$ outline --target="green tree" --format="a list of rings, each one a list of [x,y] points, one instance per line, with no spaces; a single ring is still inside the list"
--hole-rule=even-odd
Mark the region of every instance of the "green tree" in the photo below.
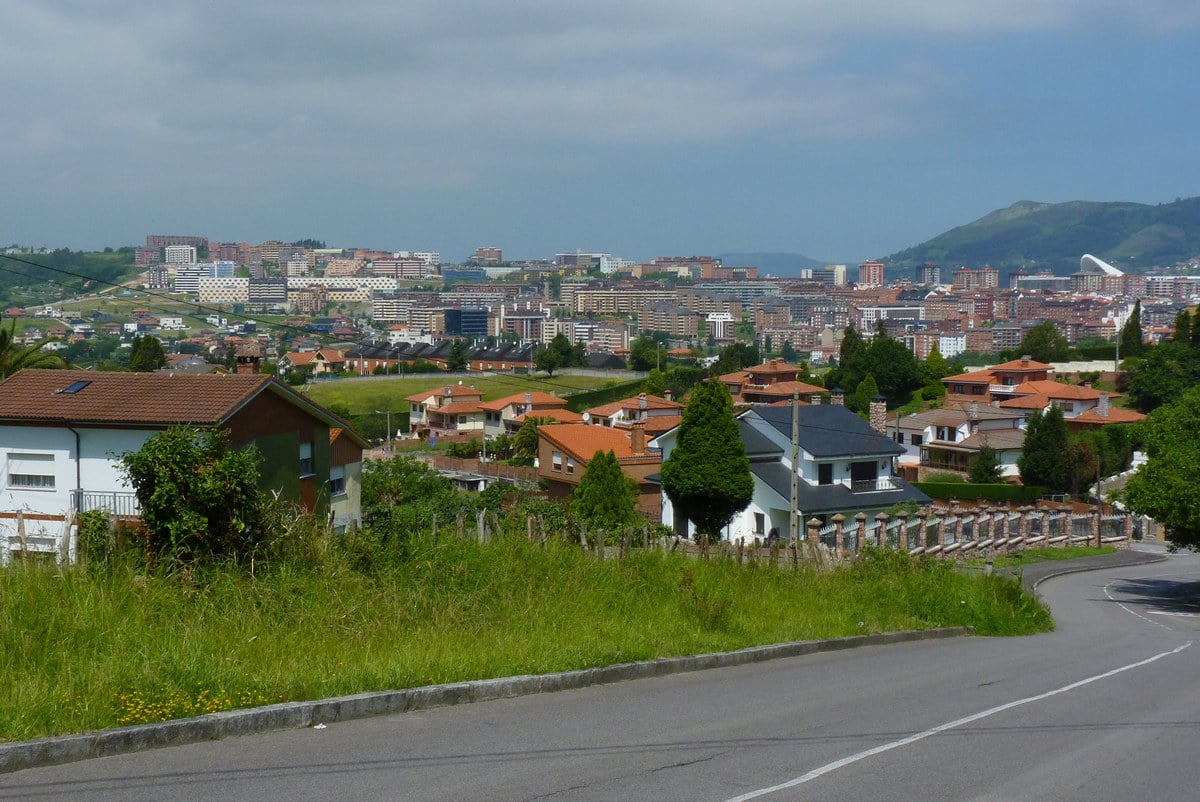
[[[732,518],[749,504],[753,493],[753,481],[736,420],[732,416],[732,400],[726,387],[718,381],[709,381],[695,387],[683,414],[674,448],[662,467],[663,488],[677,511],[695,524],[699,538],[715,541]]]
[[[1144,343],[1141,325],[1141,311],[1140,300],[1137,300],[1131,313],[1121,330],[1119,337],[1119,352],[1126,357],[1132,357],[1140,355],[1143,351]]]
[[[866,373],[874,377],[879,392],[887,398],[889,405],[894,406],[906,403],[911,397],[913,391],[921,387],[920,366],[913,352],[900,341],[885,335],[876,338],[870,344],[862,361]]]
[[[1135,408],[1143,412],[1149,412],[1163,405],[1177,400],[1186,389],[1200,383],[1200,352],[1186,343],[1172,340],[1147,348],[1140,359],[1133,360],[1134,369],[1129,371],[1128,395]]]
[[[150,335],[135,336],[131,343],[130,366],[134,372],[152,372],[166,366],[167,360],[162,344],[158,339]]]
[[[562,366],[562,358],[559,352],[550,347],[545,347],[536,352],[534,359],[535,367],[551,376],[555,370]]]
[[[996,450],[985,444],[977,452],[970,464],[968,474],[969,482],[979,484],[993,484],[1003,482],[999,454]]]
[[[744,368],[760,364],[761,360],[759,349],[755,346],[739,342],[734,342],[721,349],[715,371],[720,375],[738,371]]]
[[[624,474],[613,451],[604,452],[597,450],[594,455],[573,494],[571,505],[572,512],[577,518],[586,522],[591,529],[599,528],[612,534],[636,520],[635,506],[637,490],[635,482]]]
[[[121,454],[121,471],[137,495],[143,522],[149,533],[149,546],[154,553],[173,559],[219,558],[247,559],[262,545],[268,535],[259,528],[265,498],[258,487],[260,456],[256,448],[229,449],[227,435],[220,430],[174,427],[149,437],[138,451]]]
[[[1141,427],[1148,459],[1129,479],[1119,496],[1131,510],[1160,522],[1166,527],[1168,540],[1179,546],[1200,547],[1200,484],[1195,480],[1200,471],[1200,387],[1193,387],[1182,394],[1176,402],[1159,408]]]
[[[1018,349],[1022,355],[1028,355],[1034,360],[1046,363],[1065,360],[1069,357],[1070,347],[1066,339],[1058,330],[1053,322],[1047,321],[1036,325],[1028,331],[1022,340]]]
[[[789,341],[784,341],[779,353],[786,364],[796,364],[799,357],[797,352]]]
[[[1177,313],[1174,323],[1174,331],[1172,339],[1173,342],[1187,344],[1191,342],[1192,334],[1192,316],[1185,307]]]
[[[1035,411],[1028,422],[1021,455],[1017,461],[1022,481],[1025,485],[1039,485],[1054,493],[1063,493],[1069,488],[1069,477],[1067,459],[1067,430],[1061,409],[1052,405],[1046,412]]]
[[[652,368],[649,373],[643,385],[643,392],[651,396],[664,397],[666,390],[666,382],[663,374],[658,368]]]
[[[14,318],[7,328],[0,326],[0,379],[6,378],[25,368],[42,368],[59,369],[67,367],[65,360],[54,352],[44,349],[54,338],[45,338],[35,343],[19,346],[15,333],[16,320]]]
[[[460,372],[467,369],[469,360],[469,356],[467,344],[464,339],[456,339],[451,348],[447,358],[447,369],[451,372]]]
[[[647,371],[653,368],[665,365],[666,361],[666,352],[655,339],[642,335],[630,342],[629,351],[629,369],[637,371]]]
[[[846,399],[847,405],[856,412],[864,413],[869,410],[871,399],[880,394],[880,389],[873,375],[868,373],[857,386],[853,394]]]
[[[538,428],[547,419],[536,416],[526,416],[525,420],[513,437],[513,449],[518,456],[527,459],[532,459],[536,457],[538,452]]]

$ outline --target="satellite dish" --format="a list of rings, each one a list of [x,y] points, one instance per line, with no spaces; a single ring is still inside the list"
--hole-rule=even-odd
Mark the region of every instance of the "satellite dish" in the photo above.
[[[582,419],[585,424],[590,423],[591,419],[590,413],[584,412],[582,415]]]

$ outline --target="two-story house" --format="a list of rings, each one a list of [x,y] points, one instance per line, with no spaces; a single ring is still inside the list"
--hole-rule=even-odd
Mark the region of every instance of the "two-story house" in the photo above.
[[[565,410],[568,403],[566,399],[542,392],[531,391],[512,395],[491,401],[479,403],[484,415],[484,425],[483,432],[486,437],[497,437],[503,434],[513,434],[520,427],[519,418],[523,422],[525,416],[532,414],[536,416],[542,413],[548,413],[552,410]]]
[[[647,478],[661,470],[661,454],[648,444],[645,429],[642,424],[636,423],[627,428],[615,428],[585,424],[564,424],[540,426],[538,430],[538,478],[546,481],[548,494],[553,498],[565,498],[571,495],[596,452],[613,452],[624,474],[635,481],[638,486],[637,511],[654,522],[659,522],[659,486]]]
[[[1012,398],[1016,387],[1028,382],[1049,380],[1054,371],[1053,366],[1033,360],[1028,355],[1021,358],[976,371],[945,377],[940,381],[947,387],[946,403],[990,403]]]
[[[1000,408],[1020,413],[1027,417],[1040,410],[1044,412],[1055,406],[1061,410],[1068,429],[1077,430],[1088,428],[1099,428],[1110,425],[1132,423],[1145,419],[1145,415],[1135,411],[1113,406],[1110,400],[1121,395],[1103,391],[1087,386],[1062,384],[1054,381],[1028,381],[1012,389],[1012,397],[999,403]]]
[[[749,506],[735,517],[723,532],[723,539],[766,537],[774,532],[784,539],[790,538],[792,475],[798,476],[796,510],[802,528],[799,537],[804,538],[804,522],[815,517],[823,521],[838,512],[851,517],[859,512],[873,515],[904,502],[928,503],[930,499],[893,472],[894,460],[903,453],[903,448],[842,405],[799,405],[798,460],[792,458],[793,407],[756,406],[738,417],[739,434],[750,463],[755,490]],[[663,492],[660,499],[663,521],[682,535],[691,536],[694,529]],[[650,445],[659,447],[665,462],[676,444],[678,428],[657,437]]]
[[[1019,476],[1017,464],[1024,441],[1025,416],[1016,411],[1003,409],[985,404],[967,403],[950,405],[896,418],[888,426],[888,432],[905,451],[898,461],[901,472],[905,475],[923,480],[929,473],[946,471],[966,473],[981,449],[986,446],[994,450],[998,457],[1001,474],[1006,477]]]
[[[227,432],[232,448],[255,446],[261,454],[260,486],[298,504],[307,512],[329,519],[337,530],[359,523],[363,439],[339,418],[271,377],[257,374],[214,374],[126,373],[71,370],[24,370],[0,383],[0,544],[4,559],[17,542],[34,536],[35,530],[61,544],[77,513],[99,508],[130,518],[140,514],[135,494],[120,473],[119,455],[137,450],[153,435],[174,426],[212,427]]]
[[[735,404],[767,404],[791,401],[795,392],[799,392],[801,400],[807,403],[813,395],[821,395],[827,391],[823,388],[798,380],[800,367],[785,363],[782,359],[776,358],[767,362],[732,373],[722,375],[717,379],[728,388]]]
[[[483,434],[485,417],[481,407],[483,392],[460,384],[423,391],[407,397],[409,404],[409,423],[411,432],[418,435],[430,433],[452,433]]]
[[[628,398],[602,405],[586,410],[586,420],[592,424],[614,428],[628,428],[639,422],[651,436],[668,430],[678,425],[684,408],[684,404],[668,399],[642,393],[635,397]]]

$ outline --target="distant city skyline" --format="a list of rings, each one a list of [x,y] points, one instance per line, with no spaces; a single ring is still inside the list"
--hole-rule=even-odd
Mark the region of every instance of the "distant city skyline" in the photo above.
[[[140,244],[147,233],[193,234],[234,241],[322,239],[332,246],[440,252],[446,262],[463,262],[480,246],[499,246],[508,260],[538,259],[578,249],[642,261],[664,255],[783,251],[850,265],[887,256],[1020,200],[1164,202],[1200,194],[1200,150],[1193,145],[1200,118],[1193,63],[1200,39],[1200,5],[1184,0],[1115,4],[1108,0],[989,0],[960,4],[924,0],[691,2],[652,0],[587,5],[346,1],[336,6],[304,0],[278,7],[127,0],[101,5],[0,0],[0,66],[5,76],[0,134],[0,244],[96,249]]]

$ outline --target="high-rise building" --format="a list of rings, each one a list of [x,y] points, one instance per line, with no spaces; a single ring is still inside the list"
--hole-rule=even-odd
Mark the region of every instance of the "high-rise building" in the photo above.
[[[494,247],[481,247],[476,249],[471,261],[477,264],[484,265],[498,265],[502,263],[502,249]]]
[[[858,284],[861,286],[882,286],[884,283],[884,264],[876,261],[867,261],[859,265],[859,271]]]

